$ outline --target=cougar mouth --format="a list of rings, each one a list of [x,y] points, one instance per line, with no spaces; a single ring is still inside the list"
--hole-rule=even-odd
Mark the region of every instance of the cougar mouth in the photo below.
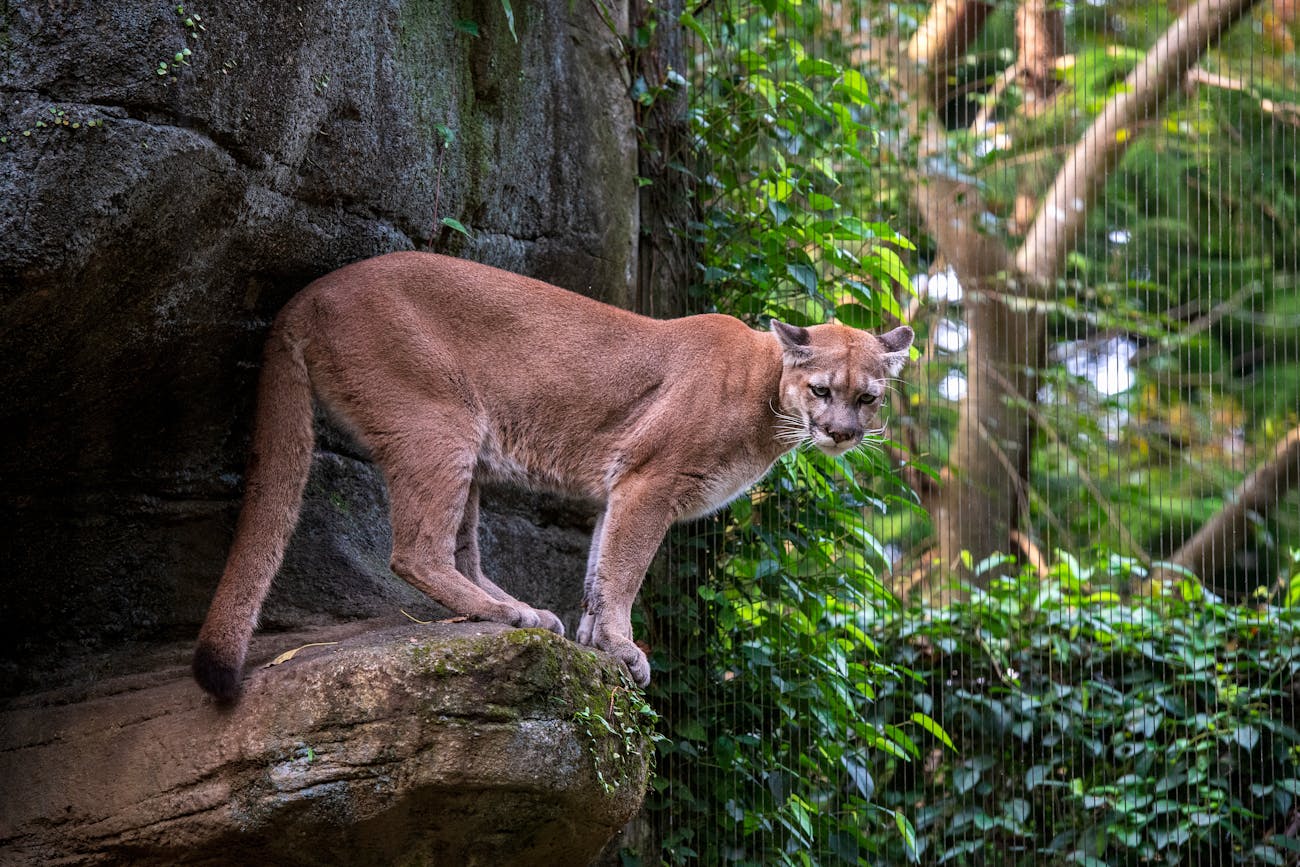
[[[837,443],[831,436],[814,428],[810,424],[809,431],[809,437],[815,446],[825,454],[831,457],[839,457],[856,447],[863,441],[863,436],[859,435]]]

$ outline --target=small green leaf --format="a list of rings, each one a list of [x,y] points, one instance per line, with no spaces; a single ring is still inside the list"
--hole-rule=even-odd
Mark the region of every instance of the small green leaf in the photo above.
[[[821,211],[832,210],[837,206],[835,202],[831,197],[821,194],[813,193],[808,196],[809,206],[814,210]]]
[[[444,225],[468,237],[470,233],[462,223],[450,217],[443,217],[440,222]]]
[[[1025,776],[1025,784],[1026,788],[1031,790],[1041,785],[1050,779],[1051,773],[1050,767],[1046,765],[1035,765],[1029,769]]]
[[[801,286],[810,293],[815,292],[818,284],[818,278],[816,272],[811,266],[800,263],[791,263],[786,266],[787,273]]]
[[[853,69],[846,69],[843,74],[842,80],[837,86],[851,101],[858,105],[869,105],[869,89],[865,78],[857,71]]]
[[[799,72],[807,78],[820,77],[834,77],[840,74],[840,68],[828,60],[808,58],[799,62]]]
[[[460,19],[455,22],[456,28],[460,31],[468,34],[474,37],[480,37],[479,26],[477,22],[467,19]]]
[[[784,202],[792,195],[794,188],[787,179],[781,178],[775,181],[770,181],[764,184],[764,191],[768,197],[780,202]]]
[[[1249,725],[1242,725],[1235,729],[1232,736],[1233,740],[1241,747],[1248,752],[1254,749],[1260,738],[1259,730]]]
[[[769,106],[775,108],[778,103],[778,98],[775,85],[771,79],[763,75],[751,75],[748,80],[751,85],[767,102]]]
[[[952,769],[952,784],[957,793],[963,794],[974,788],[982,776],[982,772],[977,767],[965,766],[959,766]]]
[[[679,22],[692,31],[702,40],[705,48],[711,50],[712,44],[707,31],[695,16],[690,11],[683,11],[679,17]]]
[[[951,739],[941,725],[927,714],[917,711],[911,715],[912,722],[916,723],[946,746],[952,751],[956,752],[956,748]]]
[[[869,329],[878,325],[878,319],[865,307],[857,303],[848,303],[839,305],[835,309],[835,320],[850,327],[861,329]]]
[[[518,38],[515,27],[515,17],[513,8],[510,0],[501,0],[501,5],[506,18],[509,32],[517,44]]]
[[[896,825],[903,838],[909,859],[913,862],[919,862],[919,854],[916,848],[916,832],[910,820],[900,811],[894,810],[894,816]]]
[[[790,218],[792,212],[790,207],[783,202],[769,197],[767,200],[767,207],[776,222],[777,227],[781,225]]]

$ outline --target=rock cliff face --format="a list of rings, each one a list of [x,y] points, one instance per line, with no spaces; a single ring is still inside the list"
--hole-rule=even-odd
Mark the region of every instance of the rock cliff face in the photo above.
[[[241,703],[223,712],[200,694],[187,675],[188,646],[157,650],[160,663],[150,674],[100,681],[92,686],[29,696],[0,713],[0,776],[8,793],[0,802],[0,860],[7,864],[237,864],[344,865],[448,864],[493,866],[586,865],[639,806],[647,778],[648,727],[619,664],[541,630],[510,630],[491,624],[380,625],[372,623],[358,636],[339,626],[310,635],[261,637],[257,663],[307,642],[316,643],[281,664],[252,671]]]
[[[637,235],[636,149],[624,70],[615,38],[592,4],[545,0],[512,3],[514,37],[502,3],[401,0],[362,4],[317,0],[288,3],[133,0],[11,0],[0,6],[0,407],[3,590],[0,630],[10,645],[0,694],[40,684],[39,662],[55,647],[192,634],[215,587],[237,510],[262,337],[282,302],[312,279],[352,260],[433,241],[438,250],[526,273],[619,304],[629,303]],[[389,574],[385,495],[363,454],[327,429],[309,488],[303,523],[264,616],[264,628],[291,628],[389,612],[398,606],[428,616],[434,609]],[[538,604],[572,615],[578,601],[590,517],[566,506],[498,495],[486,503],[484,550],[497,580]],[[468,238],[438,221],[446,216],[469,228]]]
[[[9,0],[0,4],[0,556],[0,859],[223,863],[247,850],[284,863],[582,864],[640,802],[646,768],[625,763],[606,792],[576,713],[616,711],[617,672],[559,638],[464,626],[439,644],[414,626],[312,651],[257,676],[235,712],[218,713],[181,670],[221,569],[237,515],[262,339],[278,308],[312,279],[356,259],[432,243],[434,249],[527,274],[627,307],[634,301],[638,225],[636,145],[624,58],[597,4],[552,0],[417,0],[261,2],[257,0]],[[290,643],[277,629],[333,630],[360,618],[437,615],[433,605],[388,572],[387,496],[365,455],[324,421],[301,523],[263,617],[263,642]],[[503,585],[575,623],[591,516],[574,504],[488,491],[481,528],[485,567]],[[613,26],[625,27],[626,7],[616,1]]]

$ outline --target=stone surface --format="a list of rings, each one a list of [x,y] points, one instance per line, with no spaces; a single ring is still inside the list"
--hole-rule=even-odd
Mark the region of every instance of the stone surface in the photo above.
[[[286,663],[250,669],[244,696],[233,709],[218,708],[188,679],[187,647],[155,650],[146,669],[11,701],[0,712],[0,862],[8,864],[322,864],[586,865],[641,804],[647,777],[648,738],[619,663],[540,630],[512,630],[489,624],[378,625],[371,623],[258,639],[253,665],[260,666],[283,651],[312,642],[339,641],[336,645],[304,648]],[[629,735],[614,739],[582,721],[584,714],[600,714]]]
[[[436,249],[519,271],[626,306],[636,265],[636,144],[623,60],[595,5],[557,0],[513,3],[517,41],[508,30],[502,4],[420,0],[184,3],[132,0],[12,0],[0,5],[0,272],[0,512],[2,695],[40,686],[43,658],[78,647],[193,634],[215,586],[235,522],[262,338],[278,307],[313,278],[359,258],[422,245],[441,216],[469,227],[468,239],[446,227],[435,233]],[[326,431],[298,537],[266,610],[264,625],[281,628],[381,614],[424,603],[388,573],[384,495],[373,471],[346,441]],[[575,619],[590,515],[499,495],[484,505],[485,566],[501,584]]]

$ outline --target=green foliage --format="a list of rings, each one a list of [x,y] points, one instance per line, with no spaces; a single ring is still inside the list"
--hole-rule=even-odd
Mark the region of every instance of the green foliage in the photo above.
[[[863,856],[871,827],[911,828],[901,811],[895,816],[875,805],[869,757],[878,751],[907,760],[943,732],[927,717],[881,728],[866,721],[863,713],[881,684],[905,673],[879,661],[865,627],[878,610],[894,603],[875,576],[880,556],[861,522],[861,509],[871,497],[854,481],[850,466],[802,451],[782,459],[762,489],[710,523],[681,530],[673,541],[677,594],[656,597],[655,620],[675,624],[677,639],[654,658],[659,674],[651,686],[654,702],[665,710],[669,739],[661,748],[661,771],[652,805],[672,825],[664,842],[669,863],[854,864]]]
[[[879,761],[873,765],[884,806],[913,809],[921,864],[1046,864],[1125,865],[1165,863],[1292,864],[1299,849],[1291,820],[1300,804],[1300,745],[1295,688],[1300,671],[1300,610],[1284,607],[1245,608],[1225,605],[1208,593],[1188,592],[1169,599],[1127,600],[1082,581],[1078,565],[1065,557],[1046,581],[1032,575],[996,580],[966,601],[941,608],[920,608],[883,618],[871,628],[884,657],[912,667],[921,679],[882,682],[872,722],[897,726],[924,712],[942,723],[956,750],[935,749],[924,762]],[[1091,569],[1093,579],[1127,579],[1134,565],[1118,558]],[[872,840],[890,864],[907,856],[896,836],[876,831]]]
[[[52,105],[46,107],[45,112],[38,114],[38,119],[21,132],[21,136],[11,131],[0,131],[0,144],[17,143],[24,139],[30,140],[43,131],[74,131],[84,128],[89,129],[104,128],[103,118],[85,118],[83,107],[77,114],[70,116],[65,108]]]
[[[654,730],[660,717],[646,701],[643,694],[629,683],[611,690],[604,707],[583,707],[574,714],[573,721],[582,729],[597,780],[607,794],[611,794],[626,784],[626,780],[640,765],[643,747],[648,744],[653,745],[666,739]],[[653,762],[655,754],[652,750],[648,758]]]
[[[166,84],[171,84],[176,82],[182,66],[189,66],[193,51],[187,44],[183,46],[168,59],[157,61],[153,72]],[[187,42],[198,43],[207,28],[200,14],[186,11],[184,5],[176,5],[173,11],[181,23]]]
[[[878,324],[885,313],[902,318],[893,288],[910,286],[906,267],[891,246],[914,248],[883,219],[863,218],[862,191],[868,187],[867,172],[873,167],[874,137],[868,124],[875,112],[867,80],[855,69],[836,61],[823,43],[818,57],[810,56],[799,37],[816,29],[816,10],[777,19],[739,6],[719,12],[718,32],[712,37],[694,17],[685,21],[703,36],[708,66],[692,93],[692,125],[697,138],[702,219],[694,228],[702,253],[698,297],[704,306],[755,319],[769,315],[803,326],[834,316],[856,327]]]
[[[1026,409],[1036,428],[1022,530],[1035,539],[1076,551],[1092,548],[1142,557],[1167,555],[1219,509],[1236,484],[1269,455],[1278,438],[1300,421],[1300,371],[1295,313],[1300,307],[1296,241],[1300,236],[1300,196],[1296,196],[1300,131],[1293,110],[1300,101],[1294,47],[1258,37],[1261,21],[1239,24],[1161,111],[1125,132],[1131,143],[1107,180],[1050,299],[1039,307],[1047,314],[1049,357],[1034,404]],[[1059,90],[1030,106],[1017,84],[994,86],[1018,58],[1013,6],[999,6],[976,44],[952,69],[955,96],[943,112],[949,124],[950,172],[973,181],[990,210],[989,230],[1014,249],[1066,155],[1181,8],[1140,1],[1073,8],[1064,18],[1066,53],[1057,66]],[[1295,494],[1265,520],[1252,519],[1238,570],[1218,577],[1218,586],[1242,596],[1276,579],[1287,548],[1300,539]],[[917,415],[926,431],[915,447],[945,459],[955,423],[955,402],[932,392]],[[923,342],[942,330],[953,335],[962,313],[960,304],[930,304],[914,322]],[[922,381],[961,377],[971,360],[964,346],[951,350],[940,347]],[[880,534],[907,547],[921,543],[929,527],[897,520]],[[993,103],[980,130],[968,127],[978,99]]]
[[[668,739],[660,747],[661,769],[651,801],[663,851],[641,853],[642,863],[857,864],[873,827],[889,827],[905,846],[913,831],[904,813],[876,807],[869,763],[877,751],[906,759],[943,732],[928,716],[883,728],[865,723],[863,713],[881,683],[904,675],[879,661],[864,627],[874,612],[896,603],[877,577],[886,560],[879,542],[863,527],[863,509],[912,504],[875,445],[835,461],[809,449],[785,456],[760,486],[719,516],[680,530],[670,539],[665,592],[646,594],[647,619],[655,648],[651,699],[664,715]],[[884,313],[901,314],[893,291],[911,283],[896,248],[912,248],[869,203],[849,198],[876,159],[869,127],[875,111],[864,76],[824,49],[813,59],[802,43],[818,26],[818,10],[722,4],[704,16],[683,15],[682,24],[699,36],[703,62],[691,84],[672,71],[660,86],[639,81],[633,92],[647,106],[669,88],[690,87],[700,219],[689,228],[700,249],[700,279],[693,294],[699,308],[730,313],[762,326],[770,316],[805,326],[833,317],[857,327],[879,327]],[[893,495],[876,496],[859,481],[869,477]]]
[[[515,42],[518,42],[518,36],[516,31],[514,10],[512,5],[511,0],[500,0],[502,10],[506,20],[508,30]]]

